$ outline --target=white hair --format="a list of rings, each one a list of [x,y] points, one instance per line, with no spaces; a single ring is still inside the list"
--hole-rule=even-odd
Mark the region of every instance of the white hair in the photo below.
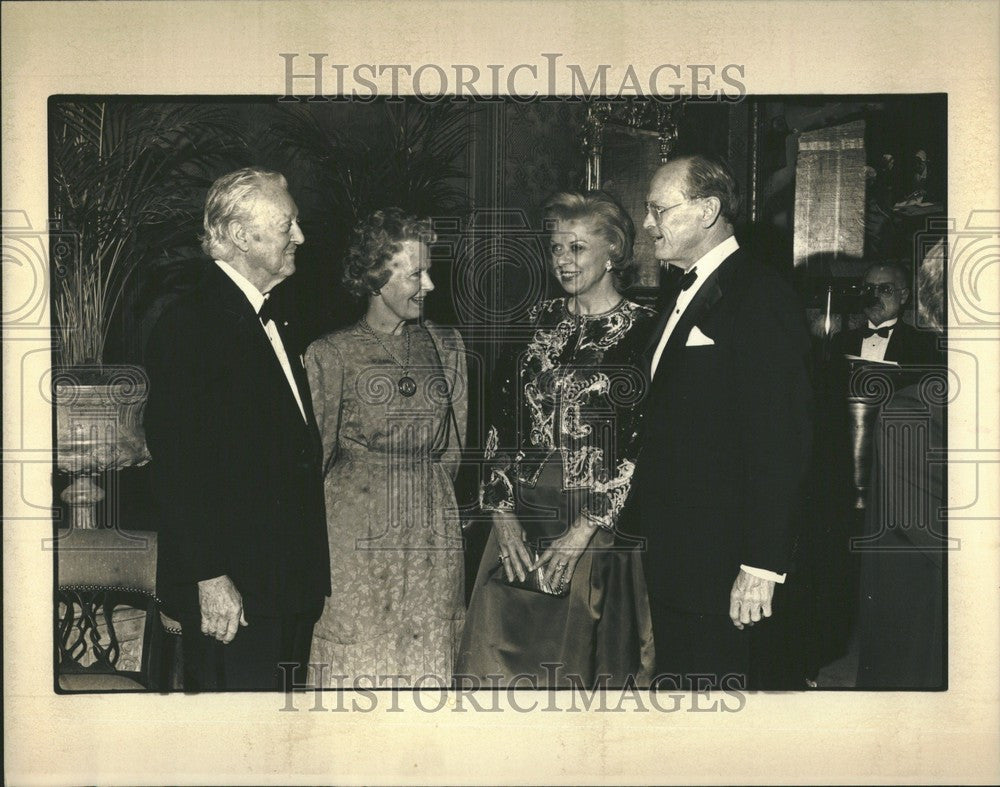
[[[233,254],[232,244],[227,235],[228,224],[233,220],[246,219],[252,203],[267,186],[274,185],[287,189],[287,182],[283,174],[255,167],[248,167],[223,175],[213,183],[207,194],[204,216],[204,233],[201,238],[202,250],[213,259],[230,260]]]

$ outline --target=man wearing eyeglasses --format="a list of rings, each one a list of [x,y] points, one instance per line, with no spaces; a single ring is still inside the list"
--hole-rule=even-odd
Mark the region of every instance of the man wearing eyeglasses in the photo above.
[[[871,266],[863,276],[862,291],[865,304],[863,310],[868,322],[864,326],[842,332],[833,337],[832,347],[835,354],[856,356],[870,361],[892,361],[902,365],[920,365],[933,364],[940,361],[934,334],[917,330],[900,319],[901,312],[910,297],[909,276],[901,266],[891,263],[879,262]]]
[[[656,259],[679,269],[663,298],[665,308],[646,350],[651,381],[642,418],[641,445],[622,531],[646,538],[644,555],[660,687],[692,688],[749,686],[750,627],[771,615],[775,585],[785,581],[798,496],[811,451],[811,391],[807,371],[810,344],[803,311],[793,291],[776,272],[757,263],[737,244],[733,229],[739,202],[738,187],[727,165],[715,157],[691,156],[675,159],[657,170],[650,185],[644,227],[653,239]]]

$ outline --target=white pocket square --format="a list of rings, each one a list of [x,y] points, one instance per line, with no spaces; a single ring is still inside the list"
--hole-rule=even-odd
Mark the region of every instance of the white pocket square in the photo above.
[[[686,343],[687,347],[696,346],[711,346],[716,343],[711,338],[707,336],[696,326],[694,326],[689,333]]]

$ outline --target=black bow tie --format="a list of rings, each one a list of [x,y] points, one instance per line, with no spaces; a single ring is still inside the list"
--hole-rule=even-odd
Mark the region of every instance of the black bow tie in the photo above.
[[[676,266],[670,265],[668,272],[668,282],[667,289],[672,290],[676,289],[677,292],[685,291],[691,287],[697,278],[697,271],[693,268],[685,273],[682,269]]]
[[[272,320],[277,321],[277,312],[275,308],[275,304],[273,299],[269,297],[266,297],[258,312],[258,316],[262,324],[266,325],[268,321]]]
[[[678,284],[680,291],[685,291],[692,286],[697,278],[697,272],[695,269],[691,269],[682,276]]]
[[[882,338],[889,338],[893,326],[886,326],[877,329],[873,328],[866,328],[864,331],[864,337],[869,338],[876,334],[877,334]]]

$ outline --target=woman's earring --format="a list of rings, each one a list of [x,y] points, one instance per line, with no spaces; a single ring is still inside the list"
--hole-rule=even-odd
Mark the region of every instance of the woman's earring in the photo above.
[[[610,259],[605,263],[605,267],[607,271],[611,271],[613,267],[613,263]]]

